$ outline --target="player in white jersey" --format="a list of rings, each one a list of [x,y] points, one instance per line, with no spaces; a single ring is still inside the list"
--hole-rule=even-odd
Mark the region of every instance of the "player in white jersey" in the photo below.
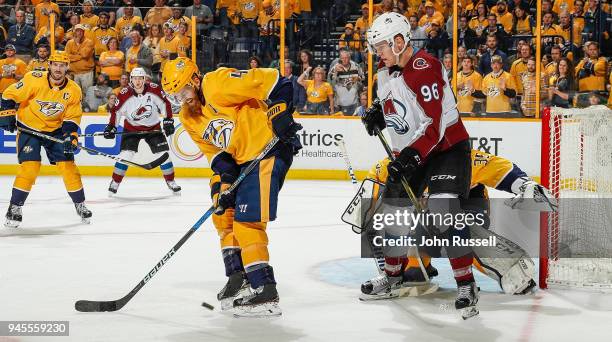
[[[362,118],[369,135],[375,135],[377,131],[386,128],[391,138],[391,146],[396,157],[387,167],[389,175],[383,198],[391,209],[407,205],[407,195],[401,183],[402,178],[407,179],[418,199],[427,187],[430,193],[427,204],[430,213],[443,216],[462,214],[461,201],[468,198],[471,169],[469,138],[456,107],[456,102],[448,81],[447,74],[439,60],[426,52],[410,45],[410,25],[407,18],[397,13],[385,13],[378,17],[367,32],[368,49],[379,57],[377,99]],[[458,288],[458,294],[455,305],[465,318],[476,315],[478,311],[475,306],[478,300],[478,291],[471,269],[473,254],[471,247],[451,243],[446,249]],[[407,261],[405,248],[390,248],[385,251],[385,274],[371,280],[362,291],[367,295],[369,291],[372,297],[385,296],[402,284],[402,271]],[[419,235],[435,236],[450,242],[469,238],[469,230],[439,219],[436,224],[425,229],[421,226],[416,229]],[[406,228],[397,225],[385,227],[385,234],[389,237],[404,236],[409,233]]]
[[[168,136],[172,135],[175,131],[170,102],[157,84],[146,81],[147,74],[143,68],[134,68],[130,75],[130,85],[120,90],[116,103],[111,106],[111,113],[109,122],[104,132],[104,137],[108,139],[115,139],[117,127],[124,117],[123,130],[120,149],[120,157],[130,161],[138,150],[138,146],[141,139],[145,140],[153,153],[161,153],[169,151],[168,142],[161,130],[160,117],[164,117],[162,123],[164,133]],[[170,159],[160,166],[163,176],[169,189],[175,194],[180,194],[181,187],[177,185],[174,179],[174,170],[172,161]],[[119,186],[128,168],[127,164],[116,162],[111,182],[109,186],[109,195],[116,194]]]

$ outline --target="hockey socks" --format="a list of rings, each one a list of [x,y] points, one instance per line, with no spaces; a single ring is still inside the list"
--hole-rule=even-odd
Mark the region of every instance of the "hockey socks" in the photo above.
[[[121,183],[125,175],[128,168],[128,165],[118,162],[115,163],[112,179],[117,183]]]
[[[162,172],[164,178],[167,182],[169,181],[173,181],[175,176],[174,171],[173,163],[170,161],[161,165],[160,168]]]
[[[243,272],[244,270],[242,263],[241,254],[241,250],[238,248],[227,248],[222,250],[223,261],[225,266],[225,273],[228,277],[235,273],[239,272]]]
[[[449,258],[450,263],[453,270],[454,278],[458,284],[466,282],[474,282],[474,277],[472,271],[473,253],[469,253],[459,258]]]

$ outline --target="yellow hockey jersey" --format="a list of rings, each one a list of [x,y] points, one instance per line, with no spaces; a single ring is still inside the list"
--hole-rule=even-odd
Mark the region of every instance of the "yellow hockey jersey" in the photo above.
[[[216,156],[222,152],[228,152],[239,165],[252,160],[260,153],[273,136],[266,114],[267,106],[263,101],[268,99],[270,93],[278,81],[280,75],[276,69],[262,68],[246,70],[238,70],[230,68],[220,68],[205,75],[202,82],[202,93],[207,103],[194,113],[187,105],[183,105],[179,114],[181,122],[187,131],[211,164]]]
[[[20,104],[16,117],[17,122],[33,130],[44,132],[52,132],[61,128],[63,121],[69,121],[79,125],[82,117],[81,100],[82,95],[80,87],[72,80],[66,78],[65,82],[60,86],[51,86],[50,82],[47,77],[48,72],[38,71],[34,71],[26,74],[22,80],[10,86],[2,93],[2,97],[7,100],[12,100],[16,103]]]
[[[457,73],[457,81],[458,87],[457,92],[457,108],[460,113],[472,113],[474,105],[474,98],[472,95],[472,91],[478,91],[482,89],[481,82],[482,84],[482,76],[478,72],[474,71],[466,75],[461,71]]]
[[[512,89],[516,90],[514,79],[509,73],[504,71],[499,76],[495,76],[493,72],[490,73],[483,78],[482,83],[482,90],[486,96],[486,113],[493,113],[508,112],[511,110],[510,99],[505,95],[500,86],[501,79],[504,78],[506,89]]]

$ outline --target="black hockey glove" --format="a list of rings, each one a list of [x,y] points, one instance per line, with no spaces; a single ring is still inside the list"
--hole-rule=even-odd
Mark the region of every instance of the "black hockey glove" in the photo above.
[[[392,162],[388,164],[387,169],[388,173],[388,177],[391,182],[397,183],[401,183],[401,177],[404,176],[406,180],[409,180],[418,167],[421,161],[419,154],[415,149],[409,147],[405,147],[400,153]]]
[[[235,191],[227,192],[226,191],[237,178],[233,175],[228,173],[220,175],[220,180],[221,178],[219,191],[215,194],[213,194],[213,202],[215,205],[215,209],[214,214],[219,215],[223,215],[227,209],[235,207],[236,197]]]
[[[65,132],[62,137],[63,143],[63,150],[64,154],[69,155],[74,154],[74,152],[78,147],[78,137],[76,133],[73,133]]]
[[[288,108],[286,103],[283,101],[278,101],[270,104],[267,113],[268,120],[270,128],[272,129],[274,133],[281,141],[286,142],[290,141],[295,136],[297,132],[303,128],[302,125],[294,121],[292,113],[293,107]]]
[[[174,134],[175,130],[174,121],[172,118],[167,118],[163,119],[163,129],[166,136],[170,136],[170,135]]]
[[[106,139],[114,139],[117,131],[116,127],[113,125],[110,124],[106,126],[104,131],[103,136]]]
[[[16,130],[16,125],[15,110],[3,110],[5,111],[0,111],[0,129],[2,129],[8,131],[12,133]]]
[[[364,116],[362,117],[362,121],[365,126],[367,133],[371,136],[376,135],[376,129],[381,130],[381,131],[386,128],[386,124],[384,118],[382,107],[378,99],[375,99],[372,104],[365,112]]]

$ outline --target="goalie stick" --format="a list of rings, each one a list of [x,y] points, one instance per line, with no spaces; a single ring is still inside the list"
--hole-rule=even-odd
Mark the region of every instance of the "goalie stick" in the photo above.
[[[160,130],[154,130],[150,131],[125,131],[113,133],[116,135],[130,136],[133,135],[144,135],[162,133],[162,131]],[[80,134],[77,136],[81,137],[90,137],[103,136],[105,132],[94,132],[96,133]]]
[[[75,304],[75,309],[80,312],[102,312],[115,311],[119,310],[127,304],[177,252],[181,247],[201,226],[213,213],[215,209],[214,203],[198,220],[189,230],[162,258],[145,276],[127,295],[119,299],[111,301],[100,301],[78,300]],[[244,179],[274,147],[279,140],[278,137],[274,137],[265,147],[260,153],[239,176],[236,180],[224,193],[234,191]],[[204,305],[204,302],[202,305],[210,309],[211,305]]]
[[[86,147],[82,145],[76,145],[80,148],[84,150],[93,154],[109,158],[119,162],[133,166],[139,167],[147,170],[151,170],[157,168],[162,164],[169,158],[169,154],[165,152],[156,159],[149,163],[141,164],[130,161],[117,156],[112,155],[90,148]],[[35,136],[58,143],[64,144],[63,140],[35,131],[20,127],[17,128],[21,132]]]
[[[374,246],[371,242],[374,237],[370,229],[366,234],[367,234],[370,249],[372,252],[377,269],[379,273],[383,273],[385,261],[383,252],[382,248]],[[354,171],[343,139],[340,139],[334,143],[339,147],[339,148],[342,153],[343,157],[345,163],[352,183],[355,190],[359,190],[358,182],[354,173]],[[355,225],[352,230],[357,233]]]

